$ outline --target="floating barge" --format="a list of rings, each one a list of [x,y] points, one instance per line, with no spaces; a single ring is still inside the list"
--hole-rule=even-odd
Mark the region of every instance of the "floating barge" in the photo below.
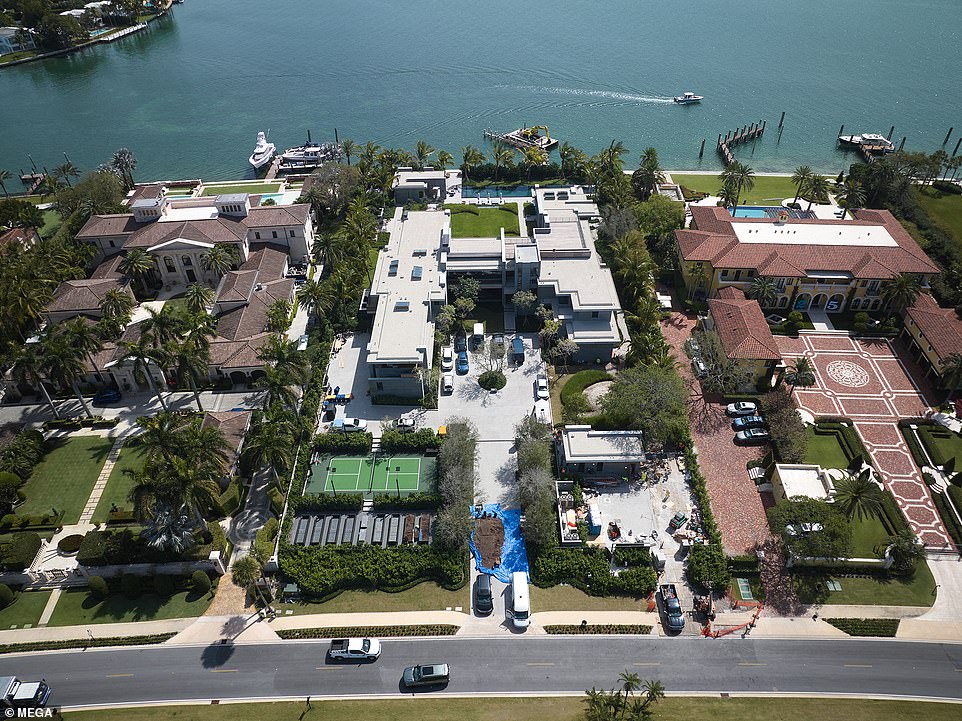
[[[547,126],[534,126],[530,128],[525,127],[506,133],[502,133],[487,129],[483,133],[485,138],[491,140],[499,140],[523,151],[529,148],[538,148],[548,153],[558,145],[558,140],[550,137]]]

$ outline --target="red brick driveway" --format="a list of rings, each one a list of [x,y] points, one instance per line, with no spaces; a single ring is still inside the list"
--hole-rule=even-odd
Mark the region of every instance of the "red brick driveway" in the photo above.
[[[736,446],[733,442],[734,432],[721,404],[705,398],[692,374],[690,362],[684,352],[684,344],[695,324],[695,319],[674,311],[661,325],[662,332],[679,364],[679,373],[690,389],[689,416],[693,439],[698,452],[699,464],[706,481],[713,513],[721,533],[725,552],[732,555],[745,553],[771,538],[762,497],[747,472],[746,465],[749,460],[761,458],[763,448]]]
[[[915,533],[929,546],[942,547],[950,541],[932,502],[929,492],[897,426],[899,418],[921,416],[930,408],[924,392],[898,356],[890,341],[883,339],[856,340],[844,335],[801,334],[798,338],[775,336],[785,360],[805,356],[811,360],[816,372],[816,386],[795,390],[798,405],[814,415],[837,415],[851,418],[886,486],[893,494]]]

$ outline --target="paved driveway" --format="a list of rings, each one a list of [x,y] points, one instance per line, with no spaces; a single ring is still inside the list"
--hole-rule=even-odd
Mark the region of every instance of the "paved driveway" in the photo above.
[[[921,384],[914,380],[909,369],[899,357],[890,341],[885,339],[854,339],[844,335],[801,334],[798,338],[775,336],[784,358],[789,359],[805,356],[811,360],[816,372],[816,383],[813,387],[794,391],[799,406],[815,415],[837,415],[851,418],[886,486],[893,494],[913,530],[929,547],[944,547],[950,540],[935,509],[929,492],[897,426],[899,418],[922,416],[930,407]]]

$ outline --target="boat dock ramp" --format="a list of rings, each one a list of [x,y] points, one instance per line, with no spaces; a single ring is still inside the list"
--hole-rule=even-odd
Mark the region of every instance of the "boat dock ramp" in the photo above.
[[[535,126],[531,128],[525,127],[506,133],[485,129],[483,133],[485,139],[495,141],[499,140],[522,151],[532,147],[548,152],[558,145],[558,140],[550,137],[546,126]],[[542,129],[545,131],[543,135],[538,132]]]
[[[755,140],[762,137],[766,127],[767,121],[758,121],[760,122],[744,126],[741,130],[736,129],[725,134],[724,138],[720,133],[718,137],[717,151],[722,157],[726,166],[731,165],[735,160],[731,148],[737,145]]]

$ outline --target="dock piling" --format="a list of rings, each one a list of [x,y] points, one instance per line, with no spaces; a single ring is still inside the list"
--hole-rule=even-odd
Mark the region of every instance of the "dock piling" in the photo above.
[[[785,111],[782,111],[779,123],[778,125],[779,129],[781,129],[783,125],[785,117]]]
[[[946,135],[942,145],[945,146],[947,143],[954,130],[954,127],[950,127]]]
[[[840,128],[838,133],[838,137],[841,137],[844,131],[844,129],[845,127],[843,123]]]
[[[706,141],[706,139],[702,139],[701,145],[698,158],[700,159],[703,157]]]
[[[891,139],[894,133],[895,126],[892,126],[887,137],[888,140],[891,141]]]
[[[900,153],[903,149],[904,145],[906,141],[906,137],[904,135],[899,146],[898,150]]]
[[[960,148],[960,145],[962,145],[962,137],[960,137],[953,151],[952,156],[953,156],[957,155]]]

